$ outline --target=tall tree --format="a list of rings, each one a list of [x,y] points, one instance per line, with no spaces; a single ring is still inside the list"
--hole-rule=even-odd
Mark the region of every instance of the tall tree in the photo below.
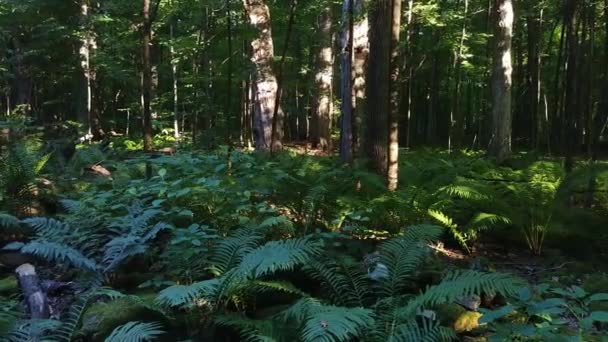
[[[143,115],[144,150],[144,151],[148,152],[153,149],[153,137],[151,104],[152,82],[151,53],[152,35],[152,23],[151,0],[143,0],[143,16],[142,39],[142,62],[143,66],[142,71],[142,93]]]
[[[389,91],[390,95],[388,127],[388,157],[387,183],[389,191],[396,191],[398,184],[399,130],[399,71],[400,67],[399,62],[399,53],[400,49],[399,45],[401,25],[401,0],[391,0],[391,6],[390,10],[392,16],[391,21],[390,64]]]
[[[369,43],[369,22],[367,14],[367,4],[366,0],[353,0],[353,64],[353,81],[352,88],[354,100],[353,104],[354,108],[353,127],[352,131],[353,135],[353,152],[358,153],[361,148],[361,140],[363,125],[363,121],[365,114],[366,81],[368,62],[370,50]]]
[[[88,129],[88,134],[92,136],[96,141],[104,138],[105,134],[101,126],[101,121],[99,115],[99,109],[95,103],[96,97],[95,91],[97,78],[97,73],[95,69],[92,65],[92,57],[97,48],[97,44],[93,28],[91,11],[93,10],[90,0],[84,0],[81,4],[81,19],[83,23],[83,32],[80,50],[81,64],[86,84],[86,113]]]
[[[333,66],[334,58],[332,36],[333,31],[332,10],[332,6],[328,3],[323,8],[318,20],[318,39],[319,45],[316,58],[315,79],[316,95],[314,99],[315,108],[313,113],[317,127],[314,131],[316,133],[313,138],[313,146],[318,147],[326,152],[331,151],[331,127],[333,108],[332,88],[333,84]]]
[[[356,99],[353,95],[353,52],[354,30],[354,0],[344,0],[342,12],[342,30],[341,45],[342,49],[341,56],[341,109],[342,115],[340,129],[340,156],[342,161],[350,164],[353,160],[353,109]]]
[[[367,73],[367,85],[366,89],[367,111],[364,145],[367,157],[372,161],[374,167],[378,173],[383,175],[387,174],[388,119],[389,115],[390,69],[391,24],[392,20],[391,0],[378,0],[371,3],[370,16],[370,31],[369,35],[370,45],[369,63]]]
[[[495,0],[494,5],[495,24],[494,27],[494,48],[492,82],[492,140],[490,148],[490,154],[495,158],[499,164],[505,161],[511,156],[511,143],[512,121],[511,105],[512,101],[511,95],[512,83],[512,53],[511,48],[512,44],[514,15],[512,0]]]
[[[567,173],[573,170],[573,156],[578,140],[575,120],[575,116],[579,109],[578,104],[578,86],[576,82],[578,70],[578,57],[579,42],[577,20],[577,15],[579,0],[566,0],[563,7],[564,21],[566,28],[566,78],[564,108],[564,130],[563,149],[566,156],[565,166]]]
[[[255,65],[256,70],[253,82],[255,91],[253,98],[254,118],[254,140],[256,149],[263,151],[270,151],[272,138],[272,129],[273,115],[275,111],[277,88],[277,80],[273,70],[272,63],[274,56],[274,48],[272,35],[270,11],[264,0],[243,0],[244,9],[249,19],[249,23],[256,31],[256,37],[252,42],[251,60]]]

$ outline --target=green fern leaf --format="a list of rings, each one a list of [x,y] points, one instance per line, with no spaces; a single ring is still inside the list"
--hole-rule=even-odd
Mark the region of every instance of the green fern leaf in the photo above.
[[[136,342],[151,341],[165,333],[162,329],[162,325],[158,323],[129,322],[114,329],[112,333],[105,340],[105,342]]]
[[[26,244],[21,248],[21,252],[25,254],[35,255],[44,259],[51,263],[66,263],[71,265],[71,266],[92,272],[98,272],[99,268],[95,261],[86,257],[82,253],[77,250],[65,245],[53,242],[37,241],[33,241]]]

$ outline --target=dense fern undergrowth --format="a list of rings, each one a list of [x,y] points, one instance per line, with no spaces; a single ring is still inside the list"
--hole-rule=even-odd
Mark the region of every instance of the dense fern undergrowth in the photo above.
[[[608,176],[606,164],[580,162],[573,174],[566,175],[558,161],[519,154],[510,167],[498,168],[478,153],[452,153],[429,150],[408,153],[402,157],[400,191],[386,193],[383,180],[360,166],[344,167],[332,158],[297,155],[289,152],[272,157],[223,148],[201,153],[181,149],[174,155],[143,157],[130,154],[118,141],[108,146],[82,145],[69,161],[33,142],[9,147],[2,155],[1,181],[2,277],[0,281],[0,334],[10,341],[386,341],[513,340],[529,341],[600,340],[606,335],[608,288],[584,288],[581,279],[534,281],[513,273],[496,272],[490,262],[478,262],[484,245],[492,243],[542,256],[546,249],[573,253],[583,260],[591,250],[598,259],[608,245],[606,232]],[[30,320],[12,273],[21,261],[35,264],[51,305],[51,319]],[[477,262],[452,260],[441,252],[447,248]],[[96,164],[111,172],[104,175],[90,171]],[[153,168],[153,178],[145,179],[146,162]]]

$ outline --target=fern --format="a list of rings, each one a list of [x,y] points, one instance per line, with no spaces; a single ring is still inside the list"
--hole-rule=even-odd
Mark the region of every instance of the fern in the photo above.
[[[459,231],[458,226],[449,216],[442,212],[437,210],[428,210],[428,214],[442,225],[447,228],[455,239],[461,246],[461,247],[465,249],[467,253],[471,252],[468,246],[467,242],[467,238]]]
[[[279,330],[280,325],[268,319],[262,320],[254,320],[238,314],[225,314],[216,316],[213,320],[214,323],[220,326],[227,327],[236,330],[239,334],[242,340],[248,342],[273,342],[286,339],[282,339],[279,337],[284,337],[285,332]]]
[[[42,241],[32,241],[21,247],[21,253],[34,255],[42,258],[52,263],[66,263],[74,267],[93,272],[99,272],[99,267],[94,260],[88,258],[76,249],[70,247],[59,243]]]
[[[404,307],[397,309],[397,316],[404,319],[410,319],[420,308],[433,307],[445,303],[454,301],[461,297],[474,294],[489,293],[500,293],[507,296],[516,294],[522,286],[522,282],[512,276],[500,273],[483,273],[475,271],[455,271],[445,277],[440,284],[427,288],[425,292],[413,298]]]
[[[370,290],[369,278],[367,274],[361,270],[360,266],[355,264],[354,261],[339,260],[335,261],[331,260],[325,260],[321,261],[313,261],[306,264],[303,268],[304,271],[321,282],[321,286],[327,294],[327,296],[334,303],[347,306],[363,306],[365,300],[369,295]]]
[[[439,238],[444,231],[441,227],[429,225],[420,225],[418,226],[409,227],[403,236],[390,240],[381,245],[380,249],[381,263],[387,267],[389,275],[386,279],[382,280],[381,289],[384,295],[389,297],[397,295],[400,291],[405,281],[411,278],[419,264],[428,253],[428,243]]]
[[[219,286],[224,279],[217,278],[194,283],[189,285],[177,285],[171,286],[161,291],[157,299],[158,302],[164,305],[175,306],[181,306],[193,303],[198,298],[203,298],[213,300],[217,297]]]
[[[129,322],[114,329],[112,333],[105,340],[105,342],[136,342],[151,341],[165,333],[162,329],[162,325],[158,323]]]
[[[20,220],[14,216],[8,214],[0,213],[0,228],[3,228],[11,231],[16,230],[18,230],[20,226]]]
[[[426,319],[422,319],[422,323],[420,324],[416,321],[412,321],[407,323],[398,325],[392,330],[392,334],[386,339],[383,340],[393,342],[425,342],[448,341],[457,340],[457,336],[453,330],[451,329],[440,326],[439,323]]]
[[[212,268],[215,274],[220,275],[224,273],[228,270],[238,265],[244,255],[252,251],[256,247],[257,247],[262,237],[247,230],[243,230],[235,234],[235,236],[218,241],[211,258]]]
[[[291,240],[272,241],[263,246],[256,249],[245,255],[237,270],[238,273],[256,279],[265,275],[281,271],[292,270],[295,266],[304,264],[310,260],[312,256],[317,255],[320,251],[319,245],[311,243],[308,239],[297,239]]]
[[[374,323],[373,313],[371,310],[362,308],[349,308],[325,305],[317,300],[310,298],[304,298],[297,302],[281,314],[282,319],[287,323],[291,320],[298,322],[301,326],[300,340],[305,341],[348,341],[362,336]]]

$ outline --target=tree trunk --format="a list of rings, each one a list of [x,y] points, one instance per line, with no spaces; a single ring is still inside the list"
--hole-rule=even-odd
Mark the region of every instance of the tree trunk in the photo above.
[[[172,70],[173,84],[173,94],[174,116],[174,120],[173,124],[174,128],[174,136],[177,140],[180,138],[179,115],[179,108],[178,75],[178,63],[176,54],[175,50],[174,35],[175,25],[173,19],[170,25],[170,49]]]
[[[153,150],[153,140],[151,104],[152,73],[151,66],[151,52],[150,48],[152,35],[151,30],[152,22],[150,8],[150,0],[143,0],[143,28],[142,33],[143,39],[143,48],[142,57],[143,69],[142,71],[143,75],[142,92],[143,114],[144,151],[149,152]]]
[[[392,0],[376,0],[372,6],[370,14],[370,47],[369,64],[367,72],[367,115],[365,143],[367,157],[373,162],[374,167],[379,174],[386,175],[388,171],[387,165],[388,159],[388,135],[390,104],[390,76],[392,17]]]
[[[353,160],[353,109],[356,99],[353,95],[353,50],[354,28],[354,0],[344,0],[342,12],[342,31],[343,29],[341,44],[342,49],[341,70],[341,98],[342,112],[340,138],[340,155],[342,162],[352,164]]]
[[[318,127],[316,129],[317,134],[312,142],[314,147],[317,147],[326,152],[331,151],[331,127],[333,108],[332,90],[333,80],[333,62],[334,58],[333,54],[332,33],[333,29],[331,4],[327,4],[322,10],[318,20],[318,38],[319,46],[316,58],[315,85],[316,89],[314,116],[315,114]]]
[[[280,64],[278,69],[277,86],[277,90],[275,100],[274,110],[272,118],[271,150],[271,152],[280,151],[282,148],[282,143],[284,136],[284,113],[281,108],[282,92],[282,88],[284,69],[287,52],[294,24],[297,5],[298,5],[298,0],[291,0],[290,12],[287,30],[281,56]]]
[[[249,18],[250,23],[256,31],[257,37],[251,42],[252,50],[252,55],[251,60],[255,64],[256,70],[254,79],[255,87],[255,92],[253,101],[254,113],[254,135],[255,147],[260,151],[270,151],[272,138],[272,129],[273,115],[275,111],[277,88],[277,81],[272,67],[272,63],[274,56],[274,50],[271,27],[271,21],[269,8],[264,0],[243,0],[244,9]]]
[[[449,151],[454,146],[458,148],[463,146],[464,140],[464,132],[465,126],[463,113],[460,107],[461,105],[461,96],[462,68],[463,57],[467,32],[467,25],[469,4],[469,0],[464,0],[463,17],[462,29],[458,49],[454,54],[454,73],[455,79],[454,94],[452,102],[450,134]]]
[[[492,143],[490,149],[490,154],[494,157],[498,163],[502,163],[510,157],[511,153],[511,133],[512,129],[511,108],[512,66],[512,54],[511,50],[513,31],[514,12],[513,11],[512,0],[495,0],[495,12],[496,18],[495,23],[494,46],[493,72],[492,79],[492,97],[493,108],[492,112],[493,124],[493,132]]]
[[[398,184],[399,130],[399,72],[400,68],[399,63],[399,46],[401,23],[401,0],[392,0],[391,7],[392,18],[391,21],[390,62],[389,91],[390,95],[388,126],[388,161],[387,184],[389,192],[397,190]]]
[[[541,80],[540,75],[541,70],[540,65],[541,61],[540,48],[540,42],[542,30],[542,24],[543,10],[540,9],[538,15],[534,14],[527,17],[528,39],[527,43],[528,47],[527,76],[527,102],[528,112],[531,118],[531,122],[529,134],[531,139],[531,146],[535,149],[539,147],[540,139],[539,140],[541,122],[539,110],[540,106],[540,85]]]
[[[566,172],[571,172],[573,168],[573,157],[578,140],[575,122],[578,109],[578,89],[577,85],[578,61],[578,39],[577,18],[578,0],[567,0],[565,4],[564,11],[566,31],[566,48],[567,52],[566,65],[566,89],[564,109],[564,120],[565,132],[563,144],[566,159],[565,164]]]
[[[353,33],[353,83],[352,83],[354,102],[352,127],[353,141],[353,153],[356,154],[361,150],[361,138],[363,126],[363,120],[365,116],[366,80],[369,52],[369,23],[366,14],[366,0],[352,0],[354,12]]]

